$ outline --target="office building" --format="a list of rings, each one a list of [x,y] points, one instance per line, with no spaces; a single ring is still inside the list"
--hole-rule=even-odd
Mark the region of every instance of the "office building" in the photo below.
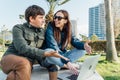
[[[93,34],[97,35],[100,40],[105,40],[106,38],[106,28],[105,17],[105,13],[104,4],[100,4],[97,6],[89,8],[89,39]]]

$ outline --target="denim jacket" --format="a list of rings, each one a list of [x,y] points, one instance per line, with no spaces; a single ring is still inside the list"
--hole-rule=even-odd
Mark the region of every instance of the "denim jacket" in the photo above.
[[[13,27],[12,33],[13,35],[13,39],[12,43],[8,48],[4,55],[4,56],[9,54],[13,54],[23,56],[28,58],[33,59],[36,57],[44,57],[43,55],[45,51],[42,49],[41,49],[44,39],[44,33],[45,33],[43,29],[42,28],[38,28],[40,29],[34,27],[27,23],[22,24],[16,25]]]
[[[47,48],[51,48],[57,51],[59,51],[59,53],[64,54],[66,51],[66,47],[63,51],[61,48],[62,44],[62,40],[64,40],[63,37],[64,39],[64,34],[61,30],[61,40],[60,44],[58,44],[54,37],[53,28],[51,23],[49,23],[46,30],[45,35],[45,40],[46,46]],[[80,41],[80,40],[76,38],[74,34],[72,33],[71,41],[71,45],[78,49],[84,50],[84,43]]]

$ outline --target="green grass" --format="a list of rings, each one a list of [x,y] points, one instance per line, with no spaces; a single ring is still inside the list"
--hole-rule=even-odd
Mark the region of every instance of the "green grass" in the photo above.
[[[99,74],[105,79],[103,80],[120,80],[120,62],[119,64],[115,63],[111,63],[106,61],[105,58],[105,56],[101,56],[97,65],[96,69]],[[87,57],[89,56],[87,55],[85,56],[81,59],[79,60],[82,61]],[[119,58],[120,60],[120,57]]]
[[[100,75],[101,73],[101,77],[102,75],[104,79],[107,80],[120,80],[120,63],[116,64],[118,63],[112,63],[105,61],[105,56],[102,56],[99,61],[99,64],[97,66],[97,70],[99,73]],[[120,57],[119,58],[120,60]]]

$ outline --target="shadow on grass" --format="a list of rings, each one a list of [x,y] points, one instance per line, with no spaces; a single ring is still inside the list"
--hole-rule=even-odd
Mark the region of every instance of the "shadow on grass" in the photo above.
[[[105,60],[100,60],[97,62],[107,64],[109,62]]]
[[[104,80],[120,80],[120,76],[106,76],[105,75]]]

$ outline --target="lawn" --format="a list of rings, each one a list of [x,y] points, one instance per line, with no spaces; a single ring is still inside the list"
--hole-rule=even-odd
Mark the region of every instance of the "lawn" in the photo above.
[[[105,60],[105,56],[101,56],[97,65],[96,69],[99,74],[105,79],[103,80],[120,80],[120,64],[112,63],[108,62]],[[88,58],[88,55],[87,55],[83,57],[78,61],[83,61],[87,56]],[[2,55],[2,52],[0,52],[0,59]],[[120,57],[119,58],[120,60]]]
[[[113,63],[112,63],[105,61],[105,56],[102,56],[99,61],[98,65],[97,66],[97,70],[99,73],[100,75],[101,73],[101,77],[102,75],[104,79],[107,80],[120,80],[120,62],[119,64]],[[119,58],[120,60],[120,57]]]
[[[99,74],[105,79],[103,80],[120,80],[120,62],[119,64],[107,62],[105,59],[106,56],[101,56],[97,65],[96,69]],[[78,61],[82,61],[87,57],[89,56],[87,55],[85,56]],[[120,61],[120,56],[119,59]]]

